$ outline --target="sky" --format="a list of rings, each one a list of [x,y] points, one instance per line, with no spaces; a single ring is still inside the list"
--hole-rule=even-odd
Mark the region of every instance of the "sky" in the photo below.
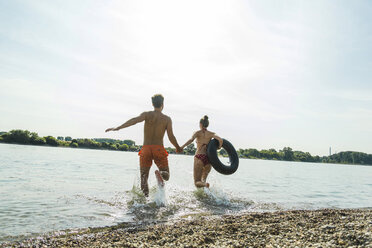
[[[230,141],[236,148],[279,149],[285,147],[308,152],[314,155],[328,155],[330,146],[333,152],[348,151],[372,152],[372,1],[347,0],[238,1],[171,1],[75,0],[0,0],[0,131],[24,129],[36,132],[41,136],[71,136],[75,138],[97,138],[132,139],[138,144],[143,143],[143,123],[116,132],[104,133],[105,128],[117,126],[145,111],[152,111],[151,96],[160,92],[165,98],[163,113],[172,117],[174,133],[182,145],[199,127],[199,120],[206,114],[210,118],[210,130]],[[172,146],[166,136],[164,146]]]

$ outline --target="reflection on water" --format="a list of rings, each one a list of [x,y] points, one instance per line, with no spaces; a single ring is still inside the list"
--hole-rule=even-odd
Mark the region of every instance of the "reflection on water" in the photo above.
[[[108,151],[11,145],[0,144],[0,227],[0,241],[15,239],[19,239],[19,235],[27,235],[71,228],[106,226],[121,223],[144,223],[173,221],[185,218],[196,218],[202,215],[218,215],[239,213],[249,211],[271,211],[291,209],[343,208],[372,207],[372,186],[370,182],[372,167],[361,166],[319,164],[250,160],[241,160],[239,168],[235,174],[227,176],[218,174],[213,169],[207,181],[211,184],[210,189],[196,189],[193,184],[193,156],[170,155],[169,160],[171,176],[164,189],[158,189],[153,171],[155,167],[151,169],[149,178],[150,196],[145,198],[139,187],[138,157],[137,153]],[[222,158],[226,163],[229,158]]]

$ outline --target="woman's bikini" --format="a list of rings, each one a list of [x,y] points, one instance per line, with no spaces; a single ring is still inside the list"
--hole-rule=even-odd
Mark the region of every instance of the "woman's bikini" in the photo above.
[[[208,158],[207,155],[208,154],[196,154],[194,157],[198,159],[203,162],[203,164],[204,166],[210,163]],[[199,147],[207,146],[207,144],[203,143],[199,144],[202,145]],[[206,128],[202,128],[204,129],[202,130],[204,135],[205,135]]]

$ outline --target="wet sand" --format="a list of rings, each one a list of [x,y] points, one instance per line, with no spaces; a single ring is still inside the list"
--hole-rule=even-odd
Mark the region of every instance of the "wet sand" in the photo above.
[[[248,213],[241,215],[228,215],[220,217],[212,216],[206,216],[191,220],[182,220],[174,223],[158,224],[136,227],[129,227],[124,224],[110,227],[82,229],[75,233],[35,238],[13,243],[2,243],[0,247],[174,247],[297,247],[372,247],[372,209],[357,209],[345,210],[325,209],[323,210],[309,211],[305,210],[272,212],[268,213]]]

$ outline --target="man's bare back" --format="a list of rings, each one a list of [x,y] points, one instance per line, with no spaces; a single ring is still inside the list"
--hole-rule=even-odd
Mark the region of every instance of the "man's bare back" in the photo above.
[[[163,140],[165,132],[167,129],[168,123],[171,121],[169,117],[158,111],[150,111],[144,113],[145,117],[144,132],[144,140],[143,145],[163,145]]]

